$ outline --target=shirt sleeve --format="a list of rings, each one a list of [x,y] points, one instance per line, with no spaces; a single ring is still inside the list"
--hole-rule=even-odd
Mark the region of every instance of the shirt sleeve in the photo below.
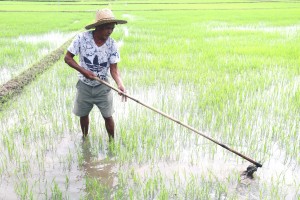
[[[114,64],[119,62],[120,60],[120,56],[118,48],[116,43],[113,39],[112,44],[110,50],[110,52],[109,63]]]
[[[67,50],[74,55],[78,55],[80,50],[80,35],[77,35],[74,39],[70,45]]]

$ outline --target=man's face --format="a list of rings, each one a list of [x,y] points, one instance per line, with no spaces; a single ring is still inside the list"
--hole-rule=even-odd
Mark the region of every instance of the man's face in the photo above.
[[[109,24],[104,24],[96,27],[96,33],[98,38],[103,40],[107,40],[109,36],[110,36],[113,31],[115,27],[115,23],[107,23]]]

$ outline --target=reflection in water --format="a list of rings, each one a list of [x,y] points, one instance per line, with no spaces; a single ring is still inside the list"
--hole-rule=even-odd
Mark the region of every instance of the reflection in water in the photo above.
[[[111,191],[113,191],[116,186],[117,182],[117,172],[115,164],[116,164],[114,160],[108,159],[110,158],[106,156],[102,159],[98,160],[98,155],[93,155],[91,148],[91,143],[89,137],[84,137],[86,138],[82,138],[82,152],[84,161],[82,166],[84,170],[86,178],[94,179],[98,181],[98,183],[109,189]]]

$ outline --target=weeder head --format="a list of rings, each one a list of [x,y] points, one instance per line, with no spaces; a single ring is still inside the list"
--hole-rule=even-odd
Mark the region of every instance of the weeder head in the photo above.
[[[242,175],[247,177],[248,178],[253,179],[253,175],[255,171],[256,172],[258,167],[259,166],[257,166],[253,164],[251,165],[249,165],[246,170],[247,171],[242,172]]]

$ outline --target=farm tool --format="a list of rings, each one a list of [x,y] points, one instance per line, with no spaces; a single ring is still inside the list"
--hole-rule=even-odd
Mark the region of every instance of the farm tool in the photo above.
[[[253,178],[253,173],[258,170],[257,169],[258,167],[262,167],[262,164],[261,164],[246,156],[236,151],[208,136],[204,134],[192,127],[188,125],[161,111],[153,107],[148,105],[129,95],[123,92],[117,88],[104,81],[97,77],[93,79],[109,87],[117,92],[122,95],[130,99],[155,112],[156,112],[165,117],[194,132],[211,141],[218,145],[235,154],[252,163],[252,165],[249,165],[246,170],[241,174],[249,178]]]

